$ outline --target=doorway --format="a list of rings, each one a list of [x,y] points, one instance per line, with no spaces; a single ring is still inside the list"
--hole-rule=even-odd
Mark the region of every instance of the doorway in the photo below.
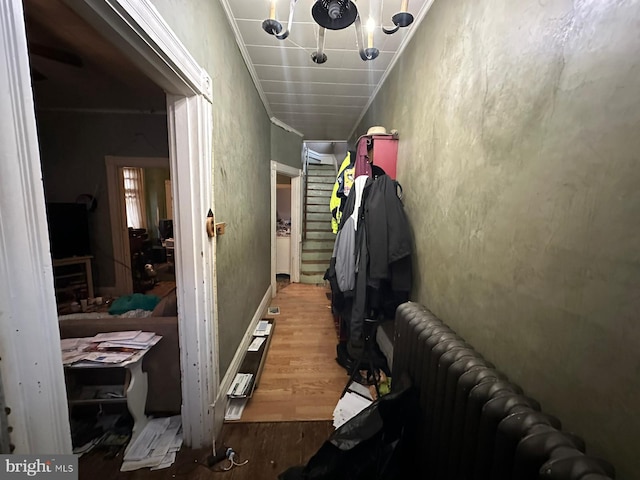
[[[38,137],[36,127],[22,2],[4,2],[0,19],[2,62],[0,88],[13,93],[2,102],[8,119],[0,128],[4,162],[0,185],[4,196],[11,199],[2,210],[0,245],[5,254],[0,275],[0,284],[11,289],[11,301],[2,296],[2,304],[7,306],[5,321],[0,323],[0,337],[6,339],[1,376],[15,388],[7,389],[7,403],[12,405],[11,420],[17,427],[11,436],[17,452],[42,451],[70,453],[70,438],[59,339],[46,220]],[[212,130],[211,79],[192,57],[149,2],[128,2],[121,0],[88,0],[74,4],[74,10],[114,43],[159,86],[165,91],[169,132],[169,157],[174,182],[177,280],[180,285],[177,294],[182,313],[179,317],[180,347],[183,365],[183,431],[185,444],[196,448],[213,443],[214,425],[211,406],[218,384],[216,337],[215,278],[215,243],[209,241],[202,228],[202,219],[213,205],[211,140]],[[182,318],[200,318],[201,322],[183,322]]]
[[[277,288],[277,275],[289,275],[289,281],[296,283],[300,281],[300,264],[302,216],[302,207],[301,186],[302,170],[272,161],[271,168],[271,281],[272,296],[276,296]]]
[[[173,219],[170,165],[168,158],[121,157],[107,156],[105,162],[107,173],[109,208],[112,230],[112,237],[116,274],[116,291],[120,294],[145,293],[156,288],[162,288],[158,283],[163,282],[176,283],[175,273]]]

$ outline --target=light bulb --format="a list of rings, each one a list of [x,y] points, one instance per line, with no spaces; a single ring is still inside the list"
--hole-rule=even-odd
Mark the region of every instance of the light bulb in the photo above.
[[[270,0],[270,4],[269,17],[271,19],[276,19],[275,13],[276,11],[276,1],[278,0]]]
[[[371,16],[368,20],[366,25],[368,33],[368,44],[367,48],[373,48],[373,35],[375,28],[375,21]]]

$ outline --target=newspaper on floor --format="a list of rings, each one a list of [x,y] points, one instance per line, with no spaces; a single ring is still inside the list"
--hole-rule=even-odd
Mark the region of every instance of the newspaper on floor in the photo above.
[[[265,320],[260,320],[257,325],[254,331],[253,335],[256,336],[267,336],[271,333],[272,323],[269,322]]]
[[[251,387],[251,381],[253,377],[253,374],[247,373],[237,373],[227,392],[227,396],[231,398],[243,398],[247,396]]]
[[[169,467],[175,460],[175,455],[182,444],[181,416],[177,415],[172,417],[156,418],[149,421],[143,430],[137,437],[134,442],[127,447],[120,471],[131,471],[143,468],[159,469]]]
[[[248,348],[248,351],[252,352],[254,351],[258,351],[263,343],[265,342],[265,337],[254,337],[253,341],[251,343]]]
[[[249,398],[229,398],[228,400],[227,407],[225,413],[225,420],[230,421],[236,420],[240,420],[244,409]]]
[[[333,424],[336,429],[354,417],[364,409],[370,405],[373,402],[356,393],[349,391],[347,391],[343,397],[338,402],[333,413]]]

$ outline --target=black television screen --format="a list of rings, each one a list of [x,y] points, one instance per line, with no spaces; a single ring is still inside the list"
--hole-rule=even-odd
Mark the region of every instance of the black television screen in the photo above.
[[[161,239],[173,238],[173,223],[172,219],[159,219],[159,233]]]
[[[91,255],[88,218],[88,213],[86,205],[73,203],[47,203],[47,213],[51,254],[54,259],[66,258],[74,256]]]

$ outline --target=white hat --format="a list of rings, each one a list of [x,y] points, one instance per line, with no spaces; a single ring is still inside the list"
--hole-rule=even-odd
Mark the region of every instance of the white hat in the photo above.
[[[367,133],[368,137],[370,135],[386,135],[387,133],[386,128],[382,126],[373,126],[368,129]]]

